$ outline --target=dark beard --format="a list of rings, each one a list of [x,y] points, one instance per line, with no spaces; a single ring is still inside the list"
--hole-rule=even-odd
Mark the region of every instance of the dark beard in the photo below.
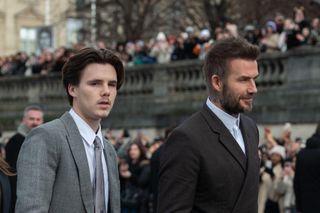
[[[244,112],[244,110],[239,104],[235,102],[231,102],[224,97],[225,98],[220,99],[220,101],[221,105],[225,112],[231,115],[235,116],[239,114],[240,113]]]
[[[230,92],[228,87],[227,84],[224,84],[222,94],[219,99],[221,106],[224,110],[226,112],[231,115],[235,116],[246,111],[240,104],[240,98],[237,98],[234,94]]]

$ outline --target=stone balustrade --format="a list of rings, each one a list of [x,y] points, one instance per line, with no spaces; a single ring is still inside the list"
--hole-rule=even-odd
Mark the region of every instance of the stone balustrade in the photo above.
[[[203,61],[197,60],[187,60],[165,64],[143,65],[126,68],[125,82],[118,94],[117,101],[109,119],[103,122],[105,126],[134,128],[153,127],[164,127],[173,123],[178,123],[190,115],[202,106],[207,96],[206,88],[202,72]],[[320,105],[320,49],[302,48],[294,51],[283,53],[262,54],[258,61],[260,75],[256,81],[259,92],[255,100],[254,111],[250,115],[259,123],[279,123],[287,121],[296,122],[315,122],[320,120],[320,110],[316,110]],[[21,118],[23,108],[28,104],[38,103],[44,108],[47,120],[57,117],[69,108],[65,92],[59,75],[47,75],[43,76],[17,77],[15,76],[0,78],[0,121],[5,128],[14,128],[15,122]]]

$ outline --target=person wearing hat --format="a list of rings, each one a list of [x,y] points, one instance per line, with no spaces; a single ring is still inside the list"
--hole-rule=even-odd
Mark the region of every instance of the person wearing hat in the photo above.
[[[263,40],[262,38],[260,42],[261,50],[264,52],[270,52],[279,51],[279,35],[277,32],[276,23],[273,21],[269,21],[266,23],[265,30],[265,34]]]
[[[282,146],[278,145],[274,145],[269,152],[269,155],[272,163],[272,167],[265,170],[266,174],[269,175],[269,178],[265,178],[266,185],[269,185],[267,195],[267,199],[265,205],[265,213],[282,213],[283,207],[283,196],[285,192],[283,188],[279,188],[281,181],[282,183],[283,169],[282,165],[286,155],[285,148]]]
[[[102,137],[100,121],[107,117],[111,111],[118,91],[124,80],[124,69],[121,60],[110,50],[104,49],[84,48],[68,60],[62,69],[62,79],[71,109],[65,113],[59,118],[33,129],[27,136],[20,151],[17,164],[17,171],[18,175],[16,213],[47,212],[66,212],[89,213],[97,212],[120,213],[120,187],[116,153],[111,143]]]

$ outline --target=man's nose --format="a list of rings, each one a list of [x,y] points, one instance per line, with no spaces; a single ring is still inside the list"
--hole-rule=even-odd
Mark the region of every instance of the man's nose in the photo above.
[[[254,80],[251,80],[250,84],[248,88],[248,93],[253,94],[257,93],[258,91],[257,86],[256,88],[256,84]]]
[[[103,84],[102,91],[102,95],[105,96],[105,95],[109,96],[110,94],[110,89],[108,84],[104,85]]]

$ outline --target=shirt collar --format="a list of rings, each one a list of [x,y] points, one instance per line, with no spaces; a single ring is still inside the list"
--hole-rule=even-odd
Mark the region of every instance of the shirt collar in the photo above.
[[[99,128],[96,134],[93,130],[80,116],[71,108],[69,112],[72,117],[74,120],[82,137],[89,146],[92,146],[94,141],[96,137],[99,137],[100,140],[103,148],[104,148],[104,146],[101,129],[101,125],[99,125]]]
[[[222,110],[213,103],[208,96],[206,103],[206,104],[211,111],[218,117],[229,130],[230,131],[232,131],[232,128],[236,125],[239,129],[240,119],[240,114],[238,114],[237,118],[234,117]]]

